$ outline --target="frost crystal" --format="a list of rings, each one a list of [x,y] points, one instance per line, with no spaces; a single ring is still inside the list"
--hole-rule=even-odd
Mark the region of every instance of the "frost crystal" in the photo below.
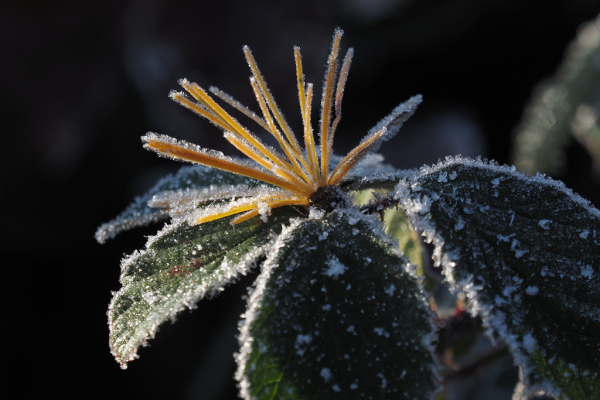
[[[297,337],[296,343],[299,344],[309,344],[312,340],[312,335],[309,334],[305,335],[299,334]]]
[[[325,382],[329,382],[332,377],[331,370],[328,368],[322,368],[320,372],[320,376],[324,379]]]
[[[535,340],[531,334],[527,334],[523,336],[523,346],[526,351],[530,354],[533,354],[535,349]]]
[[[382,328],[376,327],[372,329],[377,335],[382,336],[389,337],[389,333],[384,329]]]
[[[526,293],[529,295],[533,296],[537,294],[539,290],[537,286],[528,286],[526,289]]]
[[[313,207],[310,207],[309,210],[309,214],[308,218],[311,219],[322,219],[325,214],[325,210],[321,210]]]
[[[539,221],[539,225],[542,229],[547,230],[549,230],[551,226],[553,220],[543,219]]]
[[[586,265],[581,267],[581,274],[582,276],[587,278],[590,279],[593,275],[594,270],[593,269],[590,265]]]
[[[341,263],[337,257],[333,256],[326,261],[327,268],[322,272],[326,275],[335,279],[337,279],[339,275],[343,274],[347,269],[345,265]]]
[[[380,373],[377,375],[381,380],[381,388],[384,389],[387,387],[387,381],[384,375]]]
[[[228,220],[221,220],[210,226],[190,226],[184,223],[174,223],[167,225],[155,236],[149,238],[146,249],[135,252],[123,260],[121,265],[122,273],[121,280],[123,287],[115,294],[109,307],[110,345],[112,352],[124,369],[127,362],[136,358],[138,347],[146,344],[148,340],[154,336],[160,324],[168,320],[173,320],[177,314],[187,308],[193,308],[198,299],[216,294],[241,274],[245,274],[255,265],[256,260],[266,252],[270,236],[279,228],[270,224],[246,226],[232,232]],[[253,247],[247,248],[248,236],[252,236]],[[168,281],[170,285],[163,285],[164,281]]]
[[[386,293],[391,296],[393,296],[395,289],[396,291],[396,286],[395,288],[394,284],[390,284],[390,285],[386,290],[385,288],[385,293]]]

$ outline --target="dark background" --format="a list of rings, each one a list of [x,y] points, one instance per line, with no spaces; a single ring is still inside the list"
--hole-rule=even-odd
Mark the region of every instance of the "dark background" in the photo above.
[[[600,10],[596,0],[429,0],[245,1],[137,0],[112,1],[0,1],[0,105],[3,127],[2,175],[0,205],[3,212],[2,265],[6,272],[4,298],[7,316],[3,325],[12,338],[5,342],[5,366],[12,371],[8,397],[17,399],[54,394],[62,398],[235,399],[233,355],[237,320],[244,309],[243,294],[252,281],[250,276],[212,300],[202,300],[195,312],[182,314],[175,325],[167,324],[127,371],[121,371],[109,352],[106,312],[112,291],[118,290],[120,256],[141,247],[157,227],[130,232],[101,246],[93,238],[97,225],[110,219],[162,175],[179,166],[142,149],[139,137],[150,130],[235,154],[216,128],[170,101],[167,96],[183,76],[204,86],[215,85],[257,110],[248,80],[249,72],[241,50],[248,43],[290,124],[300,130],[292,46],[302,46],[306,78],[320,88],[334,27],[344,28],[343,48],[356,48],[344,101],[344,116],[336,137],[335,150],[340,155],[353,148],[371,126],[409,96],[422,92],[425,100],[405,129],[382,149],[388,161],[399,167],[416,167],[450,154],[480,155],[509,164],[511,134],[536,83],[552,74],[580,24],[594,18]],[[575,142],[569,149],[568,167],[559,179],[597,205],[598,185],[590,180],[591,160]]]

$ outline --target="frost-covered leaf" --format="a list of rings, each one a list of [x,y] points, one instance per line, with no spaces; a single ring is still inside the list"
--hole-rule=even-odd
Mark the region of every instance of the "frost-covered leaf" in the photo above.
[[[162,178],[149,190],[141,196],[135,198],[129,206],[113,220],[100,226],[95,235],[97,241],[103,243],[107,240],[113,238],[121,232],[165,219],[169,216],[166,210],[157,201],[152,208],[148,203],[158,196],[163,200],[169,196],[173,197],[178,195],[182,198],[186,198],[185,194],[192,192],[197,197],[198,193],[215,193],[230,190],[237,186],[254,187],[258,185],[258,181],[235,174],[199,165],[181,167],[177,173]]]
[[[338,211],[318,220],[296,221],[282,233],[275,243],[275,248],[266,261],[251,298],[241,329],[241,351],[238,357],[238,378],[243,396],[248,399],[344,399],[359,398],[430,399],[436,388],[436,376],[431,344],[434,335],[430,312],[421,287],[407,261],[373,221],[354,210]]]
[[[256,218],[235,226],[230,225],[231,218],[225,218],[199,225],[190,226],[184,223],[166,225],[155,237],[150,237],[145,250],[134,252],[122,261],[121,289],[115,293],[109,309],[110,344],[112,353],[125,369],[127,362],[137,358],[137,349],[154,336],[160,324],[174,317],[187,307],[192,307],[202,297],[215,294],[241,274],[245,274],[265,252],[272,232],[281,231],[281,224],[287,222],[290,216],[298,215],[289,210],[276,209],[266,223]]]
[[[600,398],[600,212],[561,183],[541,176],[529,177],[512,168],[460,158],[450,159],[423,170],[413,178],[399,183],[396,194],[401,200],[414,226],[436,245],[435,258],[443,266],[446,277],[470,297],[472,310],[481,314],[487,327],[507,342],[517,363],[521,366],[528,391],[541,390],[573,400]]]

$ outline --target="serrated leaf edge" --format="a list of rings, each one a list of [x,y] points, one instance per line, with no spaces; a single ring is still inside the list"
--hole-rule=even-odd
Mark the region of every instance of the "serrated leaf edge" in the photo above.
[[[256,310],[260,304],[260,300],[265,290],[267,284],[273,271],[277,266],[277,260],[278,250],[286,245],[286,241],[304,220],[298,218],[296,219],[290,219],[290,226],[284,226],[281,232],[273,241],[269,247],[269,252],[265,261],[262,265],[260,274],[257,278],[254,283],[252,292],[248,300],[246,312],[241,315],[241,319],[238,325],[240,333],[238,339],[240,346],[239,352],[234,355],[236,361],[237,367],[235,374],[235,378],[238,382],[239,396],[245,399],[250,400],[250,383],[244,375],[245,367],[252,350],[253,337],[250,333],[250,327],[256,316]]]
[[[252,400],[249,390],[250,383],[245,376],[245,366],[250,356],[254,339],[250,333],[250,328],[257,315],[257,310],[260,305],[267,284],[273,272],[278,266],[278,250],[286,245],[286,240],[290,238],[294,231],[307,219],[290,219],[290,226],[284,226],[278,237],[274,238],[268,252],[267,257],[261,267],[261,272],[255,281],[247,303],[247,310],[241,317],[238,327],[240,332],[238,339],[240,346],[239,352],[234,355],[237,366],[235,377],[238,383],[239,396],[246,400]],[[421,284],[422,278],[416,275],[416,265],[411,264],[398,247],[398,241],[385,234],[382,223],[369,216],[363,215],[356,207],[341,209],[335,209],[334,213],[347,214],[349,218],[354,218],[368,223],[373,234],[391,246],[388,248],[403,261],[406,273]],[[431,334],[425,336],[421,339],[424,346],[429,352],[432,357],[432,372],[434,379],[438,384],[437,388],[431,395],[431,400],[435,399],[437,393],[442,390],[439,364],[434,345],[438,338],[438,327],[434,322],[437,317],[430,307],[429,299],[430,295],[422,289],[421,299],[429,315],[429,321],[431,328]]]
[[[400,201],[414,229],[421,233],[426,242],[434,245],[433,259],[436,266],[441,267],[446,280],[450,283],[452,290],[462,290],[469,300],[469,311],[475,315],[481,315],[486,332],[494,340],[494,333],[499,334],[508,345],[515,362],[519,367],[528,395],[540,391],[561,399],[562,391],[546,379],[541,382],[532,383],[528,381],[528,377],[535,368],[529,357],[524,354],[521,342],[517,340],[518,336],[509,334],[505,326],[502,322],[505,315],[501,312],[494,312],[494,307],[484,305],[477,300],[477,292],[483,288],[474,284],[472,275],[461,281],[457,282],[453,279],[453,270],[460,261],[460,254],[444,250],[445,244],[444,238],[437,232],[428,212],[433,200],[426,195],[416,195],[421,189],[418,180],[426,175],[430,175],[457,164],[485,169],[495,172],[511,175],[520,179],[526,178],[534,182],[550,186],[562,192],[593,215],[600,218],[600,211],[592,206],[590,202],[565,186],[563,182],[551,179],[539,173],[534,176],[528,176],[516,170],[514,166],[499,165],[493,161],[487,162],[460,156],[448,157],[434,165],[421,167],[417,173],[400,181],[396,187],[394,197]]]
[[[230,271],[220,280],[216,282],[209,288],[198,286],[197,290],[191,295],[179,298],[173,296],[164,308],[170,311],[166,314],[156,313],[148,315],[143,324],[147,328],[139,330],[139,334],[132,337],[125,344],[116,349],[112,339],[113,328],[112,324],[115,304],[119,296],[125,294],[128,287],[123,278],[125,270],[140,257],[146,254],[150,254],[154,251],[149,247],[158,239],[179,227],[182,223],[167,224],[156,236],[150,236],[144,250],[137,250],[122,260],[121,265],[121,276],[120,281],[123,286],[116,292],[112,292],[113,296],[107,312],[109,329],[109,346],[112,354],[119,363],[122,369],[126,369],[129,361],[139,358],[138,348],[147,346],[148,341],[154,338],[160,325],[169,319],[173,322],[177,315],[186,309],[194,309],[198,301],[206,297],[211,297],[219,293],[223,287],[237,280],[241,275],[245,275],[256,266],[256,260],[267,252],[269,244],[259,246],[245,254],[244,262],[231,262],[226,255],[218,268],[219,270]]]

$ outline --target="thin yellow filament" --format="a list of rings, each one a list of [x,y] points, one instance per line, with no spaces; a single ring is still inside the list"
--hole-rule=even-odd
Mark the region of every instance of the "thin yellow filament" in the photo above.
[[[321,136],[321,177],[320,184],[323,185],[328,181],[329,171],[329,163],[331,150],[329,147],[330,144],[328,139],[330,126],[329,122],[330,120],[331,107],[334,81],[337,63],[337,58],[341,37],[343,33],[340,29],[336,29],[330,55],[328,61],[328,68],[326,74],[326,83],[323,90],[322,101],[321,126],[320,128]]]
[[[208,110],[202,106],[193,102],[186,98],[184,94],[179,92],[174,92],[171,94],[171,98],[181,105],[195,112],[208,120],[219,127],[226,130],[233,130],[233,128],[228,124],[220,117],[215,115]]]
[[[256,79],[270,109],[278,123],[293,147],[298,153],[301,153],[301,149],[296,138],[276,104],[275,100],[270,92],[254,58],[248,46],[244,46],[243,50],[254,77]]]
[[[212,86],[213,87],[209,87],[209,91],[214,95],[222,100],[254,121],[264,129],[268,131],[269,129],[267,124],[265,120],[261,118],[255,113],[226,93],[216,87]]]
[[[182,146],[158,140],[152,139],[147,141],[146,146],[162,154],[179,159],[208,166],[242,175],[266,182],[298,194],[306,194],[306,191],[287,181],[254,168],[234,163],[227,160],[212,156],[189,149]]]
[[[311,122],[311,109],[313,94],[313,85],[308,83],[306,92],[305,107],[303,111],[304,129],[304,136],[306,149],[312,177],[315,184],[319,181],[319,166],[314,137]]]
[[[262,166],[270,170],[273,170],[274,163],[264,155],[261,151],[257,149],[249,143],[239,136],[230,131],[225,131],[224,137],[233,145],[244,154]],[[293,166],[286,162],[282,161],[284,165],[278,167],[287,170],[293,170]]]
[[[304,119],[305,105],[305,88],[304,77],[300,49],[297,45],[294,48],[294,53],[296,69],[297,78],[298,94],[300,106],[301,113],[303,117],[303,123],[306,127],[306,120]]]
[[[271,170],[273,166],[272,162],[264,157],[264,155],[254,148],[248,143],[244,141],[236,135],[228,131],[223,135],[231,144],[239,150],[245,155],[265,168]]]
[[[274,163],[283,167],[287,163],[276,154],[269,150],[257,137],[252,134],[213,100],[200,86],[195,83],[190,83],[183,80],[182,86],[199,101],[201,101],[206,107],[224,120],[230,127],[228,130],[241,136],[258,149]]]
[[[275,137],[289,160],[293,165],[293,171],[307,183],[311,183],[311,181],[297,162],[297,155],[295,152],[285,140],[275,125],[263,95],[256,80],[252,77],[250,81],[261,110],[269,128],[266,130]]]
[[[284,199],[273,201],[266,201],[267,205],[272,209],[288,205],[309,206],[309,201],[305,198],[293,198],[289,199]],[[252,218],[256,216],[260,213],[258,207],[255,209],[247,212],[237,217],[231,221],[231,224],[234,225],[241,223]]]
[[[220,219],[224,217],[242,212],[250,210],[256,207],[256,204],[253,203],[249,204],[243,205],[236,207],[234,207],[228,210],[218,213],[205,216],[201,218],[196,219],[195,222],[196,225],[215,220]]]
[[[337,184],[362,157],[370,150],[373,145],[375,145],[377,140],[386,133],[387,129],[385,127],[374,133],[372,136],[356,147],[341,160],[332,173],[327,183],[329,185]]]
[[[274,199],[281,199],[281,193],[273,193],[262,197],[254,201],[243,204],[237,205],[220,212],[202,217],[195,220],[195,224],[199,224],[211,221],[242,212],[255,209],[259,202],[267,202]]]
[[[330,135],[328,139],[329,141],[329,148],[332,149],[333,140],[335,132],[339,123],[341,119],[342,113],[342,106],[341,108],[343,94],[345,86],[348,76],[350,66],[353,55],[353,50],[351,47],[347,52],[342,65],[339,76],[337,85],[335,103],[335,113],[336,117],[332,125]]]
[[[258,208],[255,208],[240,215],[235,218],[229,222],[233,225],[236,225],[240,223],[244,222],[258,215],[260,213],[259,212]]]
[[[316,187],[315,187],[302,181],[294,174],[290,171],[286,169],[280,168],[277,166],[273,166],[272,170],[274,173],[282,178],[287,180],[293,183],[307,195],[313,194],[316,190]]]
[[[314,142],[314,138],[311,125],[310,116],[312,97],[312,84],[309,84],[310,95],[305,92],[305,85],[300,48],[296,45],[294,48],[294,53],[296,69],[298,92],[300,106],[304,129],[305,146],[308,159],[308,169],[311,175],[312,180],[316,185],[319,180],[318,160],[316,156],[316,152]]]

